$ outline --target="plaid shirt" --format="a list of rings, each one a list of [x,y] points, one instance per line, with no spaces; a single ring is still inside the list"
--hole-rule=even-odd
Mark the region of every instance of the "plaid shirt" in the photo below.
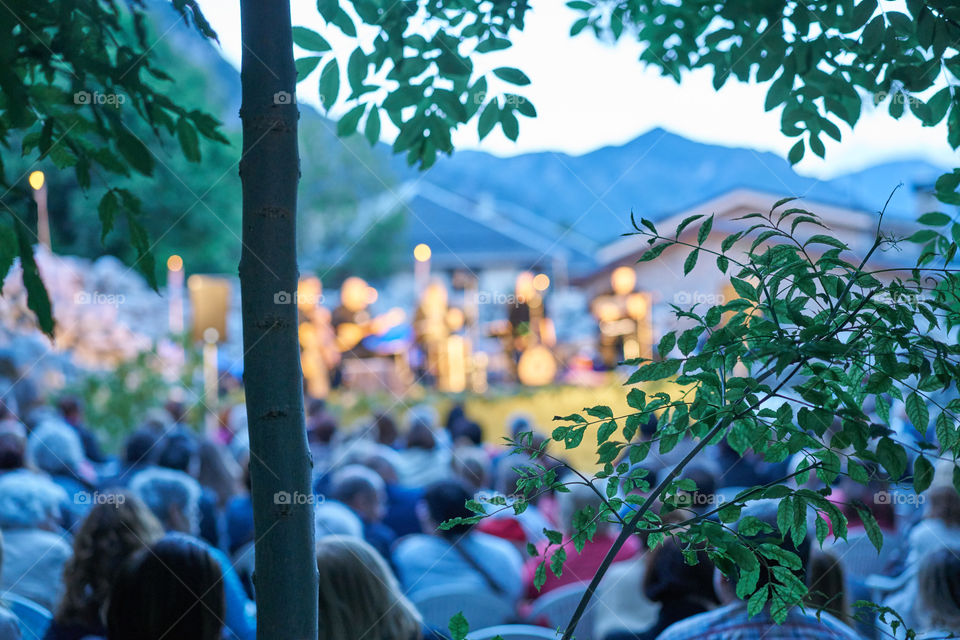
[[[767,609],[750,619],[745,604],[739,601],[733,604],[677,622],[666,629],[656,640],[858,640],[858,636],[848,627],[826,612],[820,613],[820,619],[795,607],[781,625],[774,624]]]

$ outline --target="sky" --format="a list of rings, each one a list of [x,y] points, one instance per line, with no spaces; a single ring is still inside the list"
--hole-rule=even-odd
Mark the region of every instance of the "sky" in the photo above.
[[[730,81],[718,92],[712,88],[712,73],[702,70],[686,75],[679,84],[638,63],[639,44],[623,41],[615,45],[600,42],[590,33],[571,38],[568,30],[577,14],[559,1],[533,3],[524,31],[515,37],[512,49],[483,56],[483,68],[505,65],[521,68],[533,82],[521,92],[534,103],[539,115],[533,119],[521,118],[520,137],[515,143],[506,138],[498,128],[481,142],[477,138],[475,121],[453,134],[457,149],[477,149],[504,156],[536,151],[558,151],[578,155],[606,146],[623,144],[658,126],[697,141],[774,152],[784,158],[795,141],[781,134],[779,110],[763,112],[766,87]],[[893,159],[924,159],[945,166],[957,166],[958,155],[946,143],[945,123],[927,129],[909,114],[898,121],[887,115],[885,103],[864,112],[854,131],[842,123],[843,140],[839,144],[828,137],[825,161],[809,153],[797,167],[798,173],[827,178]],[[224,57],[239,68],[241,50],[238,0],[200,0],[201,8],[218,33]],[[340,59],[345,60],[354,45],[344,37],[331,37],[311,0],[293,0],[293,24],[313,28],[329,39]],[[298,85],[298,101],[318,105],[317,86],[319,71]],[[391,141],[394,134],[385,122],[383,137]]]

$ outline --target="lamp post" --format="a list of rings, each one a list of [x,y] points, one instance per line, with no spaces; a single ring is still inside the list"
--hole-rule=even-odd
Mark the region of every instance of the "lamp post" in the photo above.
[[[28,180],[31,187],[34,191],[34,197],[38,210],[38,242],[49,249],[51,246],[50,236],[49,217],[47,203],[47,188],[45,178],[45,174],[41,171],[37,170],[30,173]]]
[[[184,331],[183,308],[184,264],[181,256],[174,254],[167,259],[167,285],[169,300],[169,316],[168,321],[170,334],[178,335]]]

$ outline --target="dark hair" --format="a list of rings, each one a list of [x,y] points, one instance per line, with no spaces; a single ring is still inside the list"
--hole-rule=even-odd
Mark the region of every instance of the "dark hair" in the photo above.
[[[159,437],[155,430],[145,427],[141,427],[129,435],[125,440],[123,457],[125,463],[129,466],[135,466],[147,463],[152,450],[158,441]]]
[[[181,534],[169,534],[148,548],[140,550],[119,571],[112,588],[107,611],[108,640],[159,640],[163,638],[176,638],[180,640],[219,640],[225,611],[225,603],[221,569],[206,546],[194,538]]]
[[[438,526],[444,522],[458,517],[465,518],[475,515],[466,507],[466,503],[472,497],[468,490],[461,484],[456,481],[445,480],[436,482],[427,487],[423,497],[429,514],[434,523]],[[448,539],[456,538],[468,531],[471,525],[460,524],[446,530],[439,529],[438,534]]]
[[[957,632],[960,627],[960,561],[956,549],[944,548],[930,553],[921,560],[917,573],[917,597],[918,613],[923,616],[928,625],[939,629]]]
[[[198,459],[199,453],[199,447],[193,436],[181,430],[174,431],[163,437],[156,446],[154,462],[159,466],[184,472],[189,473],[191,462]]]
[[[699,599],[711,604],[719,603],[713,587],[714,566],[704,551],[695,552],[697,562],[694,566],[687,563],[679,545],[675,539],[670,538],[652,552],[648,559],[648,565],[643,586],[645,595],[653,602],[662,602],[678,599]]]
[[[826,610],[846,624],[850,624],[850,618],[849,605],[845,585],[845,577],[843,567],[839,559],[833,554],[827,551],[813,549],[811,553],[807,573],[808,592],[806,600],[807,604],[818,610]]]
[[[481,445],[483,440],[481,427],[475,422],[463,420],[454,425],[451,431],[451,436],[453,440],[465,439],[474,445],[478,446]]]
[[[388,413],[378,413],[374,419],[373,426],[375,431],[376,441],[381,444],[392,446],[395,444],[398,437],[398,430],[395,422]]]
[[[25,460],[25,451],[26,441],[22,436],[12,433],[0,433],[0,470],[9,470],[23,468]]]

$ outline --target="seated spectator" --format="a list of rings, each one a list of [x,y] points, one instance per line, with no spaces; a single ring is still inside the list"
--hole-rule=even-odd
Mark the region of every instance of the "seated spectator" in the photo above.
[[[495,537],[473,530],[471,526],[461,524],[445,530],[439,528],[439,524],[458,517],[466,518],[473,515],[464,504],[472,497],[467,490],[455,482],[437,482],[429,486],[419,509],[423,530],[432,533],[411,535],[399,540],[394,549],[393,560],[406,593],[410,595],[424,589],[447,585],[487,592],[515,603],[521,592],[522,557],[510,543]]]
[[[199,484],[184,472],[157,467],[141,471],[131,480],[130,489],[143,500],[160,522],[167,532],[178,532],[197,537],[199,530],[199,498],[201,491]],[[207,545],[210,553],[220,565],[223,576],[226,612],[225,621],[229,639],[253,640],[255,636],[255,624],[252,608],[241,580],[226,555],[214,547]]]
[[[362,463],[377,472],[381,477],[384,483],[386,495],[386,512],[383,518],[383,523],[392,529],[398,537],[414,533],[422,533],[419,520],[416,514],[416,506],[423,497],[423,488],[406,487],[399,484],[399,478],[397,470],[398,458],[397,452],[384,445],[377,445],[362,459]]]
[[[216,498],[216,506],[219,508],[224,506],[229,498],[237,493],[241,470],[232,456],[226,455],[225,447],[209,439],[204,438],[199,441],[199,467],[196,478],[203,488],[210,491]]]
[[[352,510],[340,503],[332,500],[326,500],[316,505],[314,517],[315,531],[315,538],[319,539],[325,536],[350,536],[363,539],[363,523]]]
[[[957,549],[942,548],[929,554],[922,560],[917,573],[917,596],[916,611],[920,629],[923,633],[918,638],[924,640],[960,636],[960,555]]]
[[[358,538],[346,536],[327,536],[319,539],[317,545],[317,564],[319,572],[319,639],[356,640],[374,639],[407,640],[419,640],[422,636],[422,621],[419,613],[400,590],[395,577],[381,556],[369,545]]]
[[[620,632],[607,635],[605,640],[655,640],[661,632],[674,623],[710,610],[718,604],[713,584],[714,567],[705,552],[697,552],[697,565],[688,564],[677,541],[669,538],[648,556],[648,567],[644,577],[643,591],[647,599],[660,605],[658,614],[652,627],[635,633]]]
[[[73,554],[65,565],[63,573],[64,591],[44,640],[81,640],[87,636],[102,636],[106,634],[101,617],[101,610],[108,597],[115,576],[122,565],[133,553],[150,545],[164,535],[162,526],[142,501],[129,492],[119,492],[94,505],[80,525],[73,542]]]
[[[829,552],[815,549],[811,553],[809,566],[807,570],[807,581],[808,593],[806,601],[813,611],[827,611],[843,623],[851,625],[851,619],[843,566],[835,555]]]
[[[434,428],[435,419],[429,411],[420,408],[411,412],[410,424],[404,439],[404,448],[399,451],[399,472],[401,484],[413,487],[424,487],[435,481],[449,478],[450,451],[448,445],[441,436]]]
[[[337,434],[338,428],[336,419],[327,409],[325,400],[319,399],[313,399],[307,407],[306,426],[309,446],[316,466],[326,466],[330,459],[333,440]]]
[[[488,516],[478,524],[478,530],[508,540],[514,544],[523,557],[527,556],[526,547],[528,543],[537,545],[546,541],[543,529],[555,529],[556,525],[541,511],[544,502],[535,500],[529,502],[527,507],[520,514],[516,514],[511,506],[517,499],[517,484],[522,475],[515,469],[526,467],[536,462],[524,454],[515,454],[502,460],[497,468],[494,494],[506,497],[507,508],[483,501],[485,492],[480,492],[480,502],[485,506]]]
[[[451,441],[455,447],[480,447],[483,443],[483,433],[479,423],[466,420],[458,422],[450,432]]]
[[[175,428],[165,435],[157,444],[154,451],[154,461],[158,466],[186,473],[196,480],[199,476],[201,466],[200,445],[196,436],[182,428]],[[215,547],[221,547],[221,534],[217,509],[218,497],[214,491],[200,484],[201,490],[199,501],[199,536]]]
[[[775,623],[771,615],[769,601],[760,613],[752,617],[748,613],[746,603],[736,597],[735,576],[725,577],[718,570],[715,574],[715,582],[720,600],[726,605],[714,610],[693,616],[670,626],[659,636],[657,640],[724,640],[746,638],[762,638],[766,640],[854,640],[858,637],[852,630],[827,612],[803,611],[798,606],[790,610],[785,621],[781,624]],[[752,516],[766,523],[776,532],[777,500],[764,500],[750,503],[742,510],[740,520]],[[751,541],[755,544],[766,543],[776,544],[798,555],[803,568],[809,566],[810,544],[809,536],[796,548],[789,539],[783,541],[777,534],[760,534]],[[757,586],[762,587],[770,583],[769,570],[762,565]],[[802,569],[793,573],[804,573]]]
[[[194,538],[180,534],[167,535],[146,549],[139,550],[119,571],[112,588],[106,615],[108,640],[162,640],[175,638],[179,640],[220,640],[225,616],[225,598],[221,568],[206,545]]]
[[[23,636],[21,629],[22,624],[11,610],[5,601],[0,596],[0,640],[20,640]],[[3,560],[3,537],[0,533],[0,568],[2,568]],[[37,637],[39,633],[34,633],[32,637]]]
[[[81,470],[87,463],[79,436],[66,424],[58,420],[45,420],[28,436],[27,447],[27,459],[33,467],[48,474],[52,481],[62,488],[68,497],[63,506],[64,527],[73,531],[90,508],[90,483],[82,477]]]
[[[122,449],[122,458],[119,469],[112,475],[101,480],[101,488],[105,490],[116,487],[126,487],[133,476],[141,470],[149,466],[151,455],[160,437],[159,429],[147,426],[139,428],[126,437]]]
[[[79,397],[72,395],[65,395],[58,401],[57,407],[64,422],[74,430],[80,439],[86,459],[96,463],[104,463],[107,459],[101,448],[96,434],[84,425],[84,409],[83,402]]]
[[[250,484],[249,465],[244,465],[242,473],[242,481],[243,491],[229,498],[225,506],[224,518],[225,524],[225,533],[228,551],[231,555],[245,545],[253,541],[254,537],[254,528],[252,498],[250,492]]]
[[[451,463],[453,475],[469,489],[474,493],[487,488],[490,480],[490,459],[487,453],[482,447],[471,445],[467,446],[458,446],[454,449]]]
[[[396,537],[393,531],[382,522],[385,511],[386,492],[382,478],[373,470],[361,465],[354,464],[346,466],[335,473],[329,486],[330,497],[349,507],[363,522],[363,538],[386,559],[390,559],[390,548]]]
[[[26,426],[14,419],[0,420],[0,473],[23,468],[26,460],[26,449],[27,437]]]
[[[552,549],[546,550],[547,557],[540,556],[531,558],[526,563],[523,576],[526,598],[533,600],[554,589],[572,583],[587,582],[591,580],[615,541],[618,532],[611,523],[600,522],[592,539],[585,542],[582,550],[578,553],[572,544],[566,545],[567,557],[563,567],[562,574],[558,577],[548,570],[546,574],[546,580],[539,591],[534,584],[536,570],[538,565],[546,559],[548,563]],[[575,514],[589,508],[595,515],[602,503],[595,491],[581,482],[577,484],[568,484],[569,492],[558,493],[557,497],[560,514],[559,526],[566,543],[577,533],[573,525]],[[615,561],[624,561],[634,556],[641,546],[635,537],[631,536],[615,557]],[[541,553],[546,549],[547,543],[539,544]]]
[[[0,525],[4,538],[4,560],[2,570],[2,589],[31,600],[49,610],[53,609],[60,596],[61,575],[65,564],[71,555],[69,535],[62,530],[62,506],[68,499],[63,489],[45,477],[28,471],[16,471],[0,476]]]

